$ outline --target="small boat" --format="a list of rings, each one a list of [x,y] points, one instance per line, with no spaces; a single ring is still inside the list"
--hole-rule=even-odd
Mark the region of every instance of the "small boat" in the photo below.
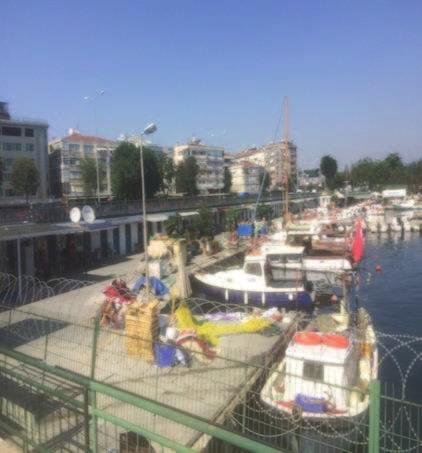
[[[401,219],[403,231],[406,232],[410,232],[412,228],[409,218],[406,216],[405,216]]]
[[[371,223],[368,223],[368,227],[370,232],[373,233],[378,233],[378,223],[373,222],[369,222]]]
[[[286,269],[301,269],[306,275],[307,280],[315,283],[321,280],[327,280],[333,286],[336,282],[336,277],[347,272],[353,271],[351,262],[348,258],[334,255],[305,255],[305,247],[301,246],[293,246],[284,244],[264,243],[261,247],[261,252],[265,255],[271,266],[272,272],[274,276],[280,275],[281,279]]]
[[[347,421],[365,413],[369,406],[369,382],[378,376],[378,352],[375,334],[369,314],[361,307],[354,316],[344,312],[319,315],[311,322],[305,331],[297,332],[289,343],[284,357],[275,370],[271,373],[260,394],[261,399],[266,405],[279,414],[301,418],[309,422],[327,421],[332,425],[333,421]]]
[[[398,219],[394,217],[390,223],[390,231],[393,232],[400,232],[402,231],[402,227],[397,220]]]
[[[243,268],[230,269],[214,273],[194,273],[195,283],[199,292],[214,300],[236,304],[253,305],[263,307],[274,307],[292,309],[313,310],[315,296],[301,269],[294,266],[289,269],[288,265],[281,274],[273,275],[270,265],[266,259],[266,255],[260,252],[255,252],[245,257]]]
[[[382,233],[387,233],[388,231],[388,225],[384,222],[380,222],[379,225],[379,231]]]
[[[328,255],[337,255],[344,256],[350,253],[350,244],[348,240],[344,237],[329,237],[323,236],[321,237],[316,237],[312,239],[312,253]]]
[[[398,210],[412,210],[416,207],[415,206],[416,203],[414,199],[409,199],[398,203],[394,203],[393,205],[393,209]]]

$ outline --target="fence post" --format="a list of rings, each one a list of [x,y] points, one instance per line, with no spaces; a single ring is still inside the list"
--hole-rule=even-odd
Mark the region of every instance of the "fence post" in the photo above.
[[[380,412],[380,381],[377,379],[370,381],[369,388],[369,430],[368,449],[368,453],[379,453],[379,446]]]
[[[100,317],[98,314],[95,319],[95,323],[93,333],[91,357],[91,363],[90,378],[95,380],[95,376],[97,357],[97,351],[98,341],[100,329]],[[91,412],[90,414],[89,433],[89,442],[91,447],[90,451],[94,453],[97,452],[98,444],[98,419],[96,415]],[[87,398],[89,406],[94,410],[97,408],[97,396],[95,390],[88,389],[87,394]]]
[[[97,357],[97,352],[98,340],[100,328],[100,315],[96,315],[95,322],[93,334],[92,348],[91,355],[91,364],[90,377],[91,379],[95,379],[95,373]]]

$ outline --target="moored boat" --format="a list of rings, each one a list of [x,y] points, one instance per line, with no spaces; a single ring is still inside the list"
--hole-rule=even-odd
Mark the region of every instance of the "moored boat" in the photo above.
[[[305,331],[297,332],[289,343],[284,357],[275,370],[271,373],[260,394],[262,401],[276,412],[288,416],[297,416],[309,422],[316,421],[347,421],[364,413],[369,407],[369,382],[378,376],[378,353],[375,334],[369,314],[361,307],[354,317],[346,313],[325,314],[315,318]]]
[[[253,305],[263,307],[274,307],[290,309],[298,309],[312,312],[315,297],[312,286],[308,284],[301,269],[294,266],[285,268],[282,274],[273,275],[270,264],[263,253],[258,252],[245,257],[243,268],[231,269],[215,273],[198,273],[194,274],[198,291],[206,296],[219,301],[237,304]]]

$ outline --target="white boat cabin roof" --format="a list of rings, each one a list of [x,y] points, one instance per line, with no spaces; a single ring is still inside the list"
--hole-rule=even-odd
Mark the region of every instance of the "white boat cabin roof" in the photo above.
[[[326,364],[344,365],[347,362],[348,358],[352,352],[352,340],[347,348],[338,348],[327,346],[323,344],[311,345],[305,345],[293,341],[291,342],[286,350],[286,359],[293,359],[304,360]]]

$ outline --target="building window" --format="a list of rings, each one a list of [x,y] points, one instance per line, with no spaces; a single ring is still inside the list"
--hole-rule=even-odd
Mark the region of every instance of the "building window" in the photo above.
[[[3,143],[3,151],[21,151],[22,149],[22,147],[20,143]]]
[[[25,137],[34,137],[34,129],[32,128],[25,128]]]
[[[9,167],[13,165],[14,161],[14,159],[8,158],[6,158],[5,161],[6,166],[10,166]]]
[[[13,196],[15,195],[13,190],[9,189],[6,189],[5,192],[6,196]]]
[[[85,144],[83,147],[85,155],[86,154],[92,154],[94,151],[94,147],[93,145]]]
[[[22,135],[22,132],[20,127],[3,126],[2,129],[2,135],[5,136],[17,136],[17,137]]]
[[[70,143],[69,146],[69,151],[75,152],[79,152],[80,148],[80,146],[81,145],[77,144]]]
[[[26,151],[29,152],[33,152],[34,150],[34,144],[30,143],[27,143],[25,147]]]

